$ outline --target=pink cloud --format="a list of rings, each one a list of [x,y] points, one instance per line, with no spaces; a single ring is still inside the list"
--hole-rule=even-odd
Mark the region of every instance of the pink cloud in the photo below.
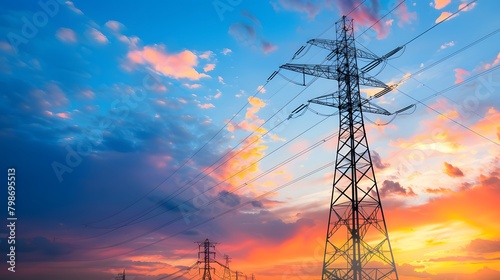
[[[376,1],[372,1],[373,5],[370,7],[363,5],[358,6],[359,2],[352,0],[347,1],[343,0],[329,0],[329,4],[335,3],[339,10],[341,14],[346,14],[351,12],[350,16],[354,21],[357,24],[368,27],[372,26],[372,27],[377,33],[377,38],[381,39],[386,37],[389,32],[388,25],[381,21],[379,21],[379,15],[380,4]],[[402,17],[411,17],[408,14],[400,12]],[[355,9],[353,8],[358,7]]]
[[[441,9],[442,9],[447,6],[447,5],[451,3],[451,0],[434,0],[434,8],[438,10]]]
[[[198,58],[192,51],[187,50],[174,54],[168,54],[164,46],[153,45],[155,46],[147,46],[140,50],[129,51],[127,57],[130,63],[135,64],[140,64],[150,66],[159,72],[166,76],[177,79],[185,78],[192,80],[198,80],[202,78],[206,78],[211,76],[198,72],[195,68],[198,64]]]
[[[56,114],[56,115],[61,118],[64,119],[70,119],[70,117],[69,113],[63,112],[59,113]]]
[[[471,73],[465,70],[460,68],[456,68],[455,70],[454,68],[455,74],[455,84],[457,84],[463,82],[466,75],[467,77]]]
[[[220,98],[222,96],[222,92],[218,89],[215,91],[217,91],[216,95],[213,97],[216,99]]]
[[[227,55],[232,52],[232,50],[228,48],[224,48],[221,53],[224,55]]]
[[[87,89],[80,92],[81,96],[87,99],[94,99],[95,95],[95,93],[91,90]]]
[[[208,72],[214,70],[216,65],[214,64],[208,64],[203,68],[204,72]]]
[[[402,4],[401,4],[395,12],[396,15],[399,19],[398,26],[402,27],[405,24],[409,24],[414,20],[418,17],[417,16],[416,12],[409,12],[408,9],[407,5],[404,3]]]
[[[106,44],[108,43],[108,39],[107,38],[103,33],[98,30],[94,28],[90,28],[88,31],[89,36],[95,41],[98,43],[102,44]]]
[[[111,20],[109,20],[109,21],[105,23],[105,26],[115,32],[119,32],[123,27],[123,24],[117,21]]]
[[[496,57],[492,63],[488,63],[484,65],[484,69],[487,70],[491,68],[491,67],[496,65],[500,63],[500,52],[499,52]]]
[[[77,41],[76,34],[72,29],[68,28],[59,28],[56,33],[56,37],[62,42],[69,43],[74,43]]]

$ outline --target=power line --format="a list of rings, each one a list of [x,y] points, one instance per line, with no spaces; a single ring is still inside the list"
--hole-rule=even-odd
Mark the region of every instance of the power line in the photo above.
[[[426,30],[415,37],[408,41],[404,44],[401,46],[405,46],[409,44],[431,30],[439,25],[445,21],[449,19],[468,7],[472,4],[478,1],[476,0],[474,0],[468,3],[464,6],[453,13],[449,15],[444,19],[438,22],[437,22]]]
[[[232,189],[229,193],[234,193],[242,188],[271,173],[283,166],[289,163],[298,158],[304,154],[318,147],[331,139],[338,133],[334,133],[310,146],[309,147],[286,159],[280,163],[272,167],[266,171],[248,180],[243,183]],[[146,233],[141,234],[124,241],[119,242],[108,246],[103,247],[93,248],[94,249],[107,249],[121,245],[125,244],[136,239],[152,233],[164,227],[172,224],[180,220],[184,219],[184,217],[180,216],[161,225]],[[190,201],[195,199],[201,195],[213,189],[222,183],[221,181],[215,185],[209,188],[204,192],[199,194],[192,198],[184,201],[179,205],[182,205]],[[329,118],[326,117],[297,136],[293,140],[297,139],[300,136],[307,132]],[[218,201],[219,201],[219,197],[217,197],[212,200],[207,202],[200,210],[209,206]],[[290,143],[291,141],[283,144],[277,149],[273,151],[273,153],[279,149]],[[237,175],[237,174],[231,176],[231,178]],[[156,216],[163,214],[161,213]],[[247,169],[251,167],[249,166]],[[173,208],[169,210],[173,210]]]
[[[404,92],[399,89],[396,89],[400,92],[406,96],[412,99],[438,114],[446,118],[454,123],[471,132],[493,144],[500,146],[500,143],[497,142],[476,131],[461,123],[451,118],[435,109],[416,99]],[[464,83],[468,82],[488,73],[497,69],[500,67],[500,65],[497,65],[489,69],[481,72],[463,81],[438,92],[435,94],[424,99],[424,101],[432,98],[438,95],[453,89],[463,84]]]
[[[363,35],[365,33],[378,23],[384,18],[394,11],[395,10],[405,2],[405,0],[402,0],[394,7],[384,15],[381,17],[369,27],[362,32],[361,34],[357,35],[356,39]]]

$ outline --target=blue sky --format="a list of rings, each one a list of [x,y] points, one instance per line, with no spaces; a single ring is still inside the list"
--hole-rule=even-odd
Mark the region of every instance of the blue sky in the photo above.
[[[30,279],[38,274],[51,279],[109,279],[125,266],[136,279],[157,279],[196,261],[194,241],[215,239],[222,253],[232,255],[234,267],[263,279],[278,279],[283,266],[305,279],[318,279],[322,259],[313,255],[319,239],[324,241],[333,165],[290,185],[290,183],[334,160],[339,117],[326,118],[313,113],[334,114],[335,109],[311,105],[304,115],[287,120],[293,110],[310,99],[337,90],[337,82],[306,77],[307,87],[300,86],[303,76],[283,70],[270,81],[270,75],[285,63],[321,63],[328,52],[305,43],[315,37],[335,39],[334,23],[345,13],[354,18],[357,47],[380,56],[416,38],[384,64],[369,73],[389,85],[403,80],[398,89],[375,101],[391,112],[416,103],[413,114],[390,117],[365,114],[365,123],[390,232],[394,235],[395,256],[402,279],[437,279],[451,275],[469,280],[484,274],[495,278],[500,273],[498,227],[493,225],[497,213],[475,220],[473,214],[490,211],[499,197],[500,105],[498,95],[498,5],[491,1],[476,1],[446,0],[421,2],[399,1],[274,0],[270,1],[143,1],[39,1],[5,2],[0,7],[0,110],[2,170],[16,167],[19,271],[13,279]],[[462,210],[463,197],[472,197],[470,209]],[[462,11],[428,31],[424,32],[462,7]],[[417,243],[431,236],[438,236],[440,242]],[[296,60],[291,59],[300,46],[307,46]],[[363,96],[377,91],[362,87]],[[458,232],[464,238],[453,238],[451,232]],[[5,263],[0,274],[8,276]],[[414,225],[404,220],[411,215]],[[7,244],[2,238],[2,253]],[[265,250],[277,252],[270,257]],[[460,260],[469,264],[460,268]],[[360,67],[368,62],[359,59]]]

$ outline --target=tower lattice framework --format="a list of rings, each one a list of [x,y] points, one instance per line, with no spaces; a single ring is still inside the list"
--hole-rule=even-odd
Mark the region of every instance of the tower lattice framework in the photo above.
[[[204,240],[206,241],[201,242],[197,242],[199,246],[199,250],[198,255],[199,262],[203,264],[203,267],[199,270],[203,270],[203,275],[201,279],[204,280],[212,280],[212,278],[211,271],[215,269],[209,264],[214,263],[215,255],[215,246],[217,243],[209,241],[209,239]]]
[[[363,120],[363,112],[391,115],[388,111],[370,102],[371,98],[361,98],[359,86],[363,85],[383,88],[374,97],[380,97],[394,88],[366,74],[384,59],[394,54],[398,48],[382,57],[356,49],[352,20],[344,16],[336,25],[336,40],[312,39],[308,43],[332,51],[327,57],[329,64],[285,64],[280,67],[304,74],[338,81],[338,91],[334,93],[312,99],[308,102],[338,108],[340,123],[333,184],[322,272],[322,280],[338,279],[347,280],[397,280],[398,277],[376,181]],[[361,69],[358,69],[357,60],[358,56],[373,61]]]

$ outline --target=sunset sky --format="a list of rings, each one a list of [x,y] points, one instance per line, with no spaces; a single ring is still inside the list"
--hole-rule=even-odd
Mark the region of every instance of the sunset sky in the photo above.
[[[290,114],[309,99],[337,91],[337,81],[307,78],[285,69],[268,79],[284,63],[321,64],[329,52],[305,43],[311,38],[335,38],[335,22],[347,13],[354,21],[357,48],[382,56],[399,46],[405,47],[368,74],[388,84],[399,84],[398,88],[374,102],[392,112],[413,104],[417,106],[395,117],[365,114],[365,124],[383,208],[400,280],[500,280],[500,63],[498,1],[488,0],[368,1],[340,0],[292,0],[134,1],[32,0],[28,1],[3,1],[0,5],[0,160],[5,179],[8,168],[16,168],[16,273],[7,271],[8,228],[0,226],[0,279],[110,279],[125,268],[129,279],[174,279],[199,279],[197,266],[187,271],[197,260],[198,241],[209,239],[216,242],[216,260],[222,264],[226,253],[231,259],[231,269],[259,279],[320,279],[332,183],[339,122],[336,109],[313,105],[297,114]],[[7,182],[0,198],[0,220],[7,224]],[[380,89],[361,87],[362,96],[371,96]],[[222,266],[214,264],[217,279],[223,274]],[[360,67],[369,62],[359,59]],[[304,50],[292,59],[301,46]]]

